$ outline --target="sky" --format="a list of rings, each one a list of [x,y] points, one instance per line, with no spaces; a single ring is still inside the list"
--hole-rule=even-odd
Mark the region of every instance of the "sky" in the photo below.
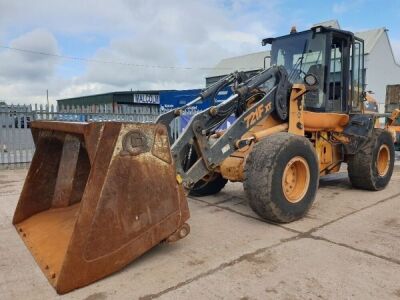
[[[202,88],[205,84],[205,76],[220,59],[264,50],[260,43],[262,38],[288,34],[294,24],[299,31],[309,29],[313,24],[337,18],[342,29],[360,31],[382,27],[389,29],[388,33],[396,58],[400,62],[400,0],[379,1],[365,0],[339,1],[249,0],[130,0],[34,0],[0,0],[0,99],[9,103],[46,103],[46,90],[48,90],[50,102],[54,104],[56,99],[114,91],[133,90]]]

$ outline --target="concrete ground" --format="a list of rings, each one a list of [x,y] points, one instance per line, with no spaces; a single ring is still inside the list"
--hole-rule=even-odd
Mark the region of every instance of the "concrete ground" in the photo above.
[[[59,297],[47,281],[11,224],[12,217],[26,173],[24,170],[0,171],[0,299],[50,299],[54,298],[99,300],[108,299],[211,299],[341,299],[345,298],[368,299],[400,299],[400,170],[398,165],[390,185],[381,192],[370,192],[351,189],[346,172],[321,179],[316,201],[305,219],[286,225],[274,225],[263,222],[248,208],[241,184],[230,184],[217,196],[201,198],[189,198],[191,213],[190,223],[192,231],[188,237],[174,244],[161,244],[119,272],[89,286]]]

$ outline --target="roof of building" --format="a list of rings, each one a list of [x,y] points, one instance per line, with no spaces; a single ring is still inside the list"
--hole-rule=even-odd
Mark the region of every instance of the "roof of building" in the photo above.
[[[93,94],[89,95],[85,95],[74,97],[59,99],[55,101],[65,101],[79,99],[83,98],[87,99],[88,98],[105,97],[109,97],[115,95],[123,95],[144,94],[153,94],[171,92],[178,92],[176,91],[187,92],[197,91],[200,89],[188,89],[184,90],[142,90],[122,91],[116,91],[105,93]]]
[[[137,93],[142,93],[140,94],[146,93],[150,93],[147,91],[114,91],[116,92],[100,93],[98,94],[84,95],[73,97],[58,99],[55,101],[66,101],[78,99],[84,99],[102,97],[111,97],[114,95],[123,95]],[[153,91],[153,93],[157,92],[158,91]]]
[[[369,54],[372,50],[376,44],[380,36],[384,33],[386,29],[384,28],[376,28],[378,29],[367,30],[369,31],[356,32],[355,35],[356,36],[364,40],[364,50],[365,54]]]
[[[263,68],[264,64],[264,59],[270,55],[270,51],[259,51],[261,52],[252,53],[244,55],[222,59],[210,72],[207,77],[215,77],[224,75],[234,71],[246,71],[257,70]]]
[[[227,74],[235,70],[248,71],[252,71],[262,69],[264,65],[264,58],[269,55],[270,55],[270,51],[263,51],[259,52],[244,55],[223,59],[211,70],[207,76],[207,78],[222,76]],[[385,32],[386,28],[379,28],[360,32],[356,32],[354,35],[364,40],[364,50],[365,54],[369,54],[372,50],[376,44],[380,36]],[[333,28],[340,29],[339,21],[335,20],[327,21],[315,24],[312,26],[324,26]]]

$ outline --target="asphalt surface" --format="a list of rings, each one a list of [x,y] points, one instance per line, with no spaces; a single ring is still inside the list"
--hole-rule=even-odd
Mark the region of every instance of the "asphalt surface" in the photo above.
[[[344,172],[321,179],[316,201],[306,217],[299,221],[284,225],[276,225],[263,222],[249,209],[241,184],[229,184],[219,195],[201,198],[189,198],[191,234],[175,244],[161,244],[119,272],[84,288],[79,289],[63,296],[58,296],[48,282],[11,224],[12,217],[26,173],[25,170],[0,171],[0,299],[85,299],[89,300],[118,299],[286,299],[400,299],[400,168],[397,166],[391,182],[385,190],[378,192],[371,192],[352,189]]]

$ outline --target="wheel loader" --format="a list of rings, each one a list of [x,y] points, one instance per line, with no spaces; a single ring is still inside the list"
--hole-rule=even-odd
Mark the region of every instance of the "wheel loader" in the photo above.
[[[394,163],[394,149],[392,136],[388,131],[374,127],[379,115],[365,109],[366,97],[364,90],[364,42],[350,32],[320,26],[305,31],[263,40],[262,45],[271,44],[271,66],[248,78],[243,72],[233,72],[201,92],[197,98],[179,109],[172,110],[160,116],[154,124],[111,122],[77,123],[37,121],[31,123],[36,149],[13,219],[13,224],[49,281],[59,293],[65,293],[93,282],[122,268],[159,243],[177,241],[189,234],[189,212],[185,193],[200,196],[217,194],[228,181],[242,182],[251,208],[261,217],[272,222],[292,222],[305,215],[314,201],[320,177],[339,171],[341,163],[347,163],[350,182],[356,188],[376,191],[385,188],[392,175]],[[176,141],[172,142],[169,129],[172,120],[180,116],[187,108],[207,99],[212,99],[224,88],[232,88],[233,94],[228,99],[196,114]],[[235,121],[226,131],[218,130],[231,115],[236,115]]]

